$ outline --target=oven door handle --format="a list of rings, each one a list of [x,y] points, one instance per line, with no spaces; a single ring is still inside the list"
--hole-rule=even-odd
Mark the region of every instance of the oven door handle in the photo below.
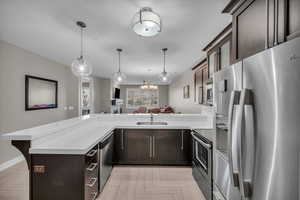
[[[191,133],[193,138],[202,145],[208,149],[211,149],[212,146],[210,144],[206,143],[198,138],[192,133]]]

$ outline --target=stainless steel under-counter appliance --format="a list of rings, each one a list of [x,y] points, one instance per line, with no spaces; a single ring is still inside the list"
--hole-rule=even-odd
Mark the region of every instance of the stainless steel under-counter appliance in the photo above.
[[[236,65],[231,66],[227,69],[228,75],[223,71],[215,74],[215,104],[218,111],[228,118],[228,136],[227,159],[230,182],[240,195],[234,198],[230,198],[230,200],[242,199],[253,200],[296,200],[300,198],[299,191],[299,140],[300,108],[299,104],[300,94],[299,90],[300,84],[300,39],[297,38],[285,43],[245,59]],[[218,88],[218,82],[222,85],[223,80],[227,80],[227,89],[229,90],[226,94]],[[230,85],[234,86],[230,90]]]
[[[205,138],[195,130],[194,131],[193,129],[192,134],[193,155],[192,162],[193,171],[193,176],[203,193],[207,200],[211,200],[212,198],[212,145],[212,141],[211,141],[206,138]]]
[[[99,154],[100,165],[99,169],[100,171],[99,176],[100,174],[99,181],[100,179],[99,189],[101,190],[99,190],[101,193],[107,181],[110,176],[111,172],[113,168],[113,155],[114,133],[113,131],[109,134],[99,143],[100,155]]]

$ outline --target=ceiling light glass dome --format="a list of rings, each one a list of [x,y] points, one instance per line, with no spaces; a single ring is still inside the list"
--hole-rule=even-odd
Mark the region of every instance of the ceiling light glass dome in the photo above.
[[[135,33],[141,36],[146,37],[151,37],[156,35],[160,33],[161,31],[161,21],[160,17],[157,13],[153,12],[151,8],[147,7],[144,7],[138,12],[134,15],[132,23],[132,28]]]

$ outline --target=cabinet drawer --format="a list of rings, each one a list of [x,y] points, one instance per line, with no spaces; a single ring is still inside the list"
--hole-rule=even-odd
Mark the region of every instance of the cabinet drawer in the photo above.
[[[85,185],[85,200],[93,200],[97,198],[99,185],[98,173],[93,172],[95,173],[92,173],[88,176],[86,176]]]
[[[97,163],[98,161],[98,150],[99,152],[98,147],[98,145],[97,145],[92,149],[85,155],[86,165],[90,165],[92,163]]]

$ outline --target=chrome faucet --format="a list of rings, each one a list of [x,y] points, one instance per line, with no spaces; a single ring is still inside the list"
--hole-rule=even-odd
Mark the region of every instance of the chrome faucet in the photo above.
[[[153,113],[151,113],[150,116],[150,122],[153,123]]]

